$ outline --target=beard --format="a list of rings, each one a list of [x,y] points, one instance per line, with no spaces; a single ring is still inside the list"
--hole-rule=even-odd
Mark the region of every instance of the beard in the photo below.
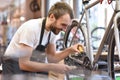
[[[56,28],[52,26],[51,25],[50,29],[54,34],[58,34],[56,32]]]
[[[59,35],[59,32],[63,29],[60,29],[56,28],[56,24],[54,23],[50,25],[50,29],[53,33],[57,35],[58,33]]]

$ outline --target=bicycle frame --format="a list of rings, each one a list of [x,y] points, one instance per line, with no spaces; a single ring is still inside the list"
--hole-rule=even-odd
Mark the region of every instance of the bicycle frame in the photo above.
[[[89,9],[94,6],[98,4],[98,3],[101,1],[97,0],[95,2],[85,5],[85,7],[82,15],[79,22],[79,25],[81,25],[81,21],[82,21],[84,14],[86,16],[86,20],[87,32],[88,36],[87,34],[86,48],[87,54],[90,59],[92,64],[94,64],[92,66],[94,67],[96,63],[97,63],[99,58],[102,53],[102,50],[107,39],[113,24],[114,24],[114,30],[116,45],[117,51],[119,55],[119,59],[120,57],[120,48],[119,50],[120,46],[119,37],[119,33],[117,23],[117,19],[120,18],[120,12],[118,12],[120,9],[120,0],[116,0],[116,7],[111,19],[108,25],[102,40],[99,47],[97,52],[95,56],[95,58],[91,47],[92,42],[91,44],[92,40],[91,42],[91,31],[89,26],[88,28],[89,24],[89,20],[88,15],[89,17],[88,10]]]

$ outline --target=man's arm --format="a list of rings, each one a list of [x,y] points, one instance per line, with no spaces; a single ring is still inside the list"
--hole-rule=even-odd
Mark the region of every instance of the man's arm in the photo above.
[[[45,72],[45,70],[48,71],[47,68],[46,70],[47,65],[44,65],[41,63],[30,61],[30,59],[32,55],[33,48],[24,44],[20,44],[21,47],[20,48],[21,51],[19,52],[23,52],[21,53],[25,55],[21,55],[19,59],[19,63],[20,69],[27,71],[37,72],[40,71],[44,70]],[[43,68],[44,68],[44,69],[43,70]]]
[[[47,46],[46,53],[47,53],[48,60],[49,62],[55,62],[55,63],[60,61],[67,57],[69,54],[72,54],[72,53],[79,52],[79,50],[77,49],[78,45],[80,45],[80,44],[77,44],[68,48],[66,48],[65,50],[62,51],[56,52],[56,48],[54,44],[50,44]],[[81,46],[82,46],[82,45]]]
[[[62,64],[47,63],[41,63],[33,61],[30,61],[30,58],[32,54],[33,49],[31,47],[24,44],[21,44],[21,49],[20,49],[22,53],[23,51],[24,55],[20,56],[19,61],[19,66],[21,70],[29,71],[34,72],[46,72],[53,71],[61,73],[65,73],[67,71],[71,69],[69,66]]]

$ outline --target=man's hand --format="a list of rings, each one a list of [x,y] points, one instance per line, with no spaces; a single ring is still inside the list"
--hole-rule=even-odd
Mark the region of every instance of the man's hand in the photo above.
[[[76,68],[75,66],[70,66],[63,64],[55,64],[54,68],[53,66],[53,71],[59,73],[63,74],[67,72]]]
[[[84,50],[84,49],[83,45],[79,44],[76,44],[72,46],[69,48],[73,51],[71,52],[79,52],[77,53],[81,52],[80,49],[81,48],[83,52]]]

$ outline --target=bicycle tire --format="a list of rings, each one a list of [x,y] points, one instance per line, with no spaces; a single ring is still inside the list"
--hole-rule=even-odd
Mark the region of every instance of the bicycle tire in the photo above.
[[[60,40],[59,38],[56,42],[56,49],[57,51],[64,50],[64,40],[60,38]]]
[[[109,64],[108,69],[108,73],[110,77],[114,80],[115,80],[115,72],[116,74],[119,70],[120,73],[120,69],[118,70],[116,70],[115,65],[115,64],[117,61],[119,65],[119,62],[118,55],[115,54],[115,46],[116,46],[114,33],[113,32],[113,28],[112,30],[112,34],[113,33],[111,37],[110,39],[111,39],[110,43],[107,45],[109,45],[108,52],[108,61],[107,59],[108,63],[108,66]],[[119,38],[120,36],[120,27],[119,29]]]
[[[97,50],[100,44],[99,44],[101,41],[105,32],[105,28],[103,27],[98,27],[94,28],[91,32],[92,44],[92,46],[93,50]]]
[[[64,36],[64,42],[65,48],[67,48],[75,44],[73,43],[72,45],[72,42],[75,42],[73,41],[74,39],[73,38],[75,37],[73,36],[77,34],[77,32],[74,34],[73,35],[70,41],[69,37],[70,38],[69,36],[72,34],[70,34],[72,30],[72,29],[76,27],[78,32],[79,31],[80,31],[82,35],[83,39],[84,40],[82,40],[85,45],[86,39],[85,41],[86,37],[85,39],[85,34],[82,27],[77,25],[80,24],[76,21],[73,21],[72,23],[67,29]],[[72,54],[70,55],[64,59],[65,63],[65,64],[70,65],[79,66],[81,65],[74,60],[74,59],[78,59],[78,56],[75,56],[73,59],[74,54]],[[77,43],[81,40],[79,39]],[[86,26],[83,27],[86,28]],[[79,58],[81,58],[80,56]],[[79,35],[80,35],[80,34],[79,33]],[[72,40],[72,39],[73,39],[73,40]]]
[[[92,37],[93,35],[93,34],[96,30],[100,29],[98,30],[105,30],[105,28],[103,27],[98,27],[94,28],[91,32]]]
[[[71,39],[70,41],[69,38],[71,34],[70,34],[72,29],[76,27],[78,32],[79,29],[81,34],[81,35],[83,39],[80,39],[78,40],[82,42],[83,40],[84,46],[86,41],[85,35],[86,37],[85,33],[84,28],[86,28],[85,25],[83,29],[80,25],[77,24],[79,24],[75,19],[72,23],[67,29],[64,36],[64,42],[65,48],[70,47],[72,44],[72,39],[75,37],[73,36],[77,34],[73,34],[72,38]],[[80,35],[80,34],[79,33],[79,35]]]

